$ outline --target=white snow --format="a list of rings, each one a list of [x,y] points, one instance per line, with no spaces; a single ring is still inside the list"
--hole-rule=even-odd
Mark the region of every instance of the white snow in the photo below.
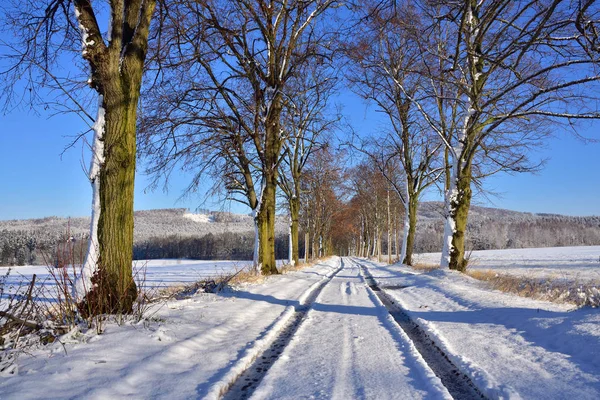
[[[494,270],[500,273],[539,278],[557,278],[581,281],[600,280],[600,246],[576,246],[574,247],[540,248],[520,249],[490,250],[475,251],[471,253],[468,265],[468,269]],[[414,262],[433,264],[439,262],[440,253],[423,253],[414,256]]]
[[[214,278],[230,274],[244,268],[251,268],[252,261],[206,260],[159,259],[161,260],[138,260],[133,262],[132,267],[134,272],[136,283],[141,284],[148,289],[188,284],[209,278]],[[34,273],[39,284],[43,283],[48,290],[53,291],[54,281],[46,266],[18,266],[18,267],[0,267],[0,275],[4,275],[9,268],[11,272],[6,283],[6,287],[12,286],[16,287],[21,283],[27,285]],[[278,260],[278,265],[282,264],[282,260]]]
[[[105,112],[103,105],[103,95],[98,95],[98,108],[96,120],[93,127],[94,134],[92,150],[92,155],[90,163],[89,179],[92,186],[92,210],[90,226],[90,241],[84,264],[80,275],[75,277],[75,283],[73,287],[74,292],[73,297],[77,299],[83,299],[87,293],[92,287],[91,279],[97,270],[97,263],[100,257],[98,235],[98,225],[101,213],[100,194],[100,172],[105,160],[104,155]]]
[[[66,347],[56,343],[48,348],[20,356],[18,374],[0,379],[1,399],[134,398],[140,399],[159,398],[178,399],[205,398],[228,382],[245,357],[253,353],[279,326],[277,322],[317,283],[338,267],[339,259],[332,260],[297,272],[268,278],[265,283],[238,287],[234,291],[218,294],[199,294],[188,299],[159,304],[153,312],[153,321],[143,324],[108,325],[102,336],[91,333],[74,338],[61,338]]]
[[[214,222],[214,217],[210,215],[206,214],[198,213],[200,214],[189,213],[185,213],[184,212],[183,217],[191,220],[198,223],[210,223]]]
[[[307,317],[292,341],[268,372],[252,399],[414,399],[428,398],[452,399],[439,380],[424,362],[406,335],[391,319],[387,311],[374,294],[365,286],[357,265],[345,258],[345,267],[323,290],[309,312]]]
[[[290,343],[271,367],[253,395],[253,399],[318,398],[325,399],[450,398],[446,390],[421,357],[408,337],[392,319],[361,276],[357,262],[367,265],[380,286],[402,306],[459,368],[491,399],[509,398],[514,399],[600,399],[600,313],[598,309],[586,308],[576,310],[571,306],[533,300],[486,289],[484,284],[457,272],[442,270],[421,274],[401,265],[388,265],[343,258],[344,269],[335,274],[341,264],[340,258],[333,258],[318,265],[288,274],[268,277],[261,284],[246,284],[218,294],[198,294],[185,299],[158,304],[150,311],[151,319],[142,323],[108,324],[102,336],[91,332],[66,335],[57,343],[20,355],[18,373],[0,378],[1,399],[126,398],[216,398],[262,350],[268,346],[292,315],[297,306],[301,307],[318,287],[325,284]],[[533,249],[509,253],[487,254],[490,263],[522,259],[526,267],[535,270],[534,260],[546,260],[567,269],[576,269],[591,261],[600,247],[585,248]],[[239,267],[231,262],[207,262],[168,260],[154,260],[147,263],[149,278],[171,283],[196,280],[201,275]],[[28,269],[42,273],[38,267],[20,267],[19,271]],[[439,261],[439,254],[428,256]]]
[[[418,274],[401,265],[381,266],[371,263],[370,270],[380,285],[409,286],[403,289],[387,290],[462,371],[471,377],[472,381],[490,398],[557,399],[561,398],[592,399],[600,398],[600,315],[597,309],[589,308],[574,310],[572,306],[549,303],[488,290],[479,282],[455,271],[437,270],[428,274]]]

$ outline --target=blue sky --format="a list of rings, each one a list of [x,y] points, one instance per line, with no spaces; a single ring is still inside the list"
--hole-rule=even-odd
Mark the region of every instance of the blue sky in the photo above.
[[[34,218],[48,216],[84,216],[90,213],[91,190],[82,167],[82,161],[86,168],[90,160],[87,151],[80,144],[60,155],[71,140],[69,136],[75,135],[85,127],[76,116],[60,115],[49,119],[47,114],[38,115],[26,110],[16,110],[9,114],[0,116],[0,219]],[[536,156],[549,159],[544,169],[538,174],[498,175],[489,179],[486,185],[501,196],[492,198],[493,205],[482,198],[476,199],[475,203],[520,211],[555,213],[571,215],[600,215],[600,143],[585,143],[571,135],[558,132]],[[173,207],[223,209],[239,212],[248,212],[244,208],[234,204],[225,205],[209,201],[203,204],[203,195],[182,199],[178,199],[190,178],[184,175],[174,175],[168,194],[160,190],[149,192],[145,191],[150,180],[139,173],[136,185],[135,209],[169,208]],[[378,117],[359,99],[347,92],[342,97],[345,101],[344,112],[350,115],[358,130],[366,133],[370,129],[376,129]],[[580,134],[598,138],[599,123]],[[436,197],[432,194],[426,197],[431,199]]]

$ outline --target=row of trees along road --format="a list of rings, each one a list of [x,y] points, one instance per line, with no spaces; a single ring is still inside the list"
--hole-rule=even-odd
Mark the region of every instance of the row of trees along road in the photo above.
[[[396,191],[407,210],[404,261],[410,264],[418,198],[423,190],[434,183],[439,185],[445,193],[446,219],[441,266],[464,271],[466,267],[465,252],[465,230],[474,187],[479,187],[485,177],[503,171],[514,173],[534,170],[540,166],[529,159],[530,151],[560,126],[571,127],[580,121],[600,119],[597,107],[599,90],[597,21],[599,9],[595,1],[539,1],[519,2],[500,0],[468,1],[398,1],[388,7],[377,1],[368,2],[360,29],[348,49],[351,62],[350,79],[356,92],[373,101],[389,120],[389,126],[380,138],[352,142],[352,145],[368,155]]]
[[[330,122],[324,119],[325,105],[331,92],[333,75],[321,72],[331,68],[334,34],[323,21],[326,15],[345,2],[332,0],[287,1],[250,0],[164,1],[148,0],[111,0],[105,5],[84,0],[49,0],[41,2],[10,2],[2,8],[3,25],[13,39],[2,42],[4,93],[8,108],[25,99],[19,91],[23,87],[31,102],[44,107],[53,106],[59,111],[75,111],[84,118],[94,133],[89,177],[93,187],[92,217],[89,252],[77,288],[85,309],[100,313],[130,311],[137,294],[131,271],[133,240],[133,191],[137,149],[148,161],[148,172],[155,175],[157,183],[179,166],[197,173],[188,190],[195,190],[206,173],[216,179],[215,191],[249,206],[254,216],[256,228],[254,260],[264,274],[277,273],[274,253],[276,196],[279,183],[286,188],[292,213],[298,213],[298,180],[310,154],[317,147],[317,137],[329,130]],[[90,116],[90,91],[86,87],[93,89],[98,102],[97,117]],[[75,78],[68,58],[75,59],[80,75]],[[280,179],[284,162],[291,173]],[[297,218],[292,217],[291,230],[298,230]],[[53,95],[60,97],[56,102],[46,100]],[[290,236],[297,242],[298,232]]]
[[[41,2],[8,2],[2,9],[3,27],[13,39],[2,39],[2,79],[7,108],[24,100],[60,111],[78,111],[94,133],[89,177],[93,187],[93,212],[90,249],[78,287],[84,303],[98,303],[97,312],[129,311],[137,293],[131,271],[133,235],[133,188],[137,154],[144,158],[157,186],[180,168],[194,173],[187,191],[196,191],[205,178],[213,178],[213,193],[249,206],[255,221],[254,261],[264,274],[276,273],[274,224],[278,191],[284,195],[290,215],[290,260],[298,261],[299,226],[304,224],[306,246],[316,256],[338,251],[366,255],[381,254],[382,232],[387,229],[388,255],[393,241],[404,262],[411,264],[419,196],[435,184],[445,193],[446,219],[441,266],[465,270],[464,239],[472,193],[485,177],[500,171],[519,172],[536,169],[527,154],[561,123],[567,127],[581,120],[598,119],[598,4],[592,0],[535,0],[524,2],[501,0],[401,1],[283,0],[111,0],[105,5],[87,0],[48,0]],[[336,62],[343,54],[345,71],[350,87],[386,114],[389,124],[379,135],[353,140],[351,145],[364,153],[377,174],[348,178],[335,163],[336,152],[323,144],[340,121],[329,105],[340,76]],[[402,247],[398,243],[398,209],[406,209]],[[385,190],[370,190],[376,175],[383,178]],[[89,114],[91,97],[98,102],[96,118]],[[336,232],[332,226],[347,226],[347,233]],[[80,74],[76,75],[69,59],[75,60]],[[353,215],[360,223],[348,224]]]

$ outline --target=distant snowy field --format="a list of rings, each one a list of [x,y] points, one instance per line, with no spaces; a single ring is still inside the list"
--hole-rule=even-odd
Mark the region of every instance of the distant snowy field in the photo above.
[[[145,288],[158,288],[191,283],[206,279],[226,275],[238,271],[243,268],[251,268],[252,261],[202,260],[190,260],[162,259],[160,260],[139,260],[133,262],[133,268],[137,283],[142,283]],[[37,283],[43,283],[48,286],[53,286],[53,279],[46,266],[20,266],[16,267],[0,267],[0,275],[5,276],[10,268],[10,274],[5,283],[5,288],[9,288],[5,293],[13,293],[16,288],[27,284],[35,273]]]
[[[566,247],[544,248],[516,249],[476,251],[472,252],[468,266],[469,269],[493,270],[504,273],[516,275],[540,278],[552,278],[584,281],[593,280],[600,280],[600,246],[582,246],[580,247]],[[441,253],[423,253],[415,256],[416,263],[439,264]]]

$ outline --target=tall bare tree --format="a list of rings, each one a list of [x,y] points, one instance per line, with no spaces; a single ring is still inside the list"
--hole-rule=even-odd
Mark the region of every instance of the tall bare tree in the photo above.
[[[378,110],[384,113],[388,120],[390,128],[376,138],[370,137],[360,142],[359,150],[367,154],[400,197],[406,210],[401,260],[405,264],[412,265],[412,256],[415,239],[419,198],[423,192],[437,181],[442,171],[435,163],[442,143],[422,119],[412,101],[415,94],[423,85],[423,75],[418,72],[425,68],[421,51],[417,43],[420,38],[419,32],[420,28],[419,13],[407,4],[401,9],[386,8],[378,7],[380,2],[372,2],[367,5],[364,12],[368,17],[362,28],[357,30],[357,36],[352,38],[352,43],[349,47],[348,55],[353,64],[349,74],[354,90],[363,97],[375,103]]]
[[[600,118],[596,104],[600,77],[596,69],[596,58],[588,56],[579,44],[581,35],[573,22],[576,18],[576,7],[573,1],[547,0],[524,2],[513,2],[505,0],[445,2],[445,17],[438,22],[453,24],[456,34],[454,40],[455,56],[447,60],[447,68],[455,77],[455,83],[461,90],[461,105],[464,122],[457,141],[449,148],[452,159],[452,177],[447,198],[447,218],[441,266],[464,271],[466,267],[464,248],[466,224],[472,193],[473,161],[478,153],[497,155],[490,159],[497,169],[519,172],[525,169],[523,161],[527,159],[526,149],[540,141],[559,122],[571,124],[580,120]]]
[[[337,81],[334,70],[320,61],[306,68],[290,86],[288,90],[290,95],[283,112],[282,121],[282,128],[285,132],[287,139],[283,146],[284,157],[279,177],[281,190],[287,202],[290,216],[289,237],[289,263],[293,265],[299,261],[299,220],[300,210],[303,198],[301,189],[303,173],[308,162],[314,151],[327,144],[329,135],[333,130],[340,118],[337,114],[331,110],[330,99],[335,89]]]
[[[290,1],[242,0],[233,2],[224,0],[180,1],[171,6],[165,22],[165,30],[176,44],[156,48],[156,59],[161,61],[156,72],[161,85],[155,86],[156,100],[163,96],[171,101],[164,108],[169,112],[164,116],[150,109],[148,117],[159,122],[148,124],[154,128],[145,132],[157,134],[154,148],[162,148],[169,165],[176,164],[187,157],[181,149],[186,148],[189,155],[202,151],[197,148],[205,140],[236,149],[235,159],[241,162],[231,164],[233,175],[231,182],[247,196],[246,202],[254,212],[258,233],[258,260],[264,274],[277,273],[275,262],[275,207],[278,175],[287,136],[282,126],[282,113],[289,99],[286,88],[304,66],[323,55],[329,32],[322,27],[321,17],[339,1],[330,0]],[[238,164],[245,164],[250,168],[241,171]],[[199,163],[201,172],[207,167],[206,163]],[[174,80],[181,85],[178,89],[170,83]],[[176,94],[168,95],[171,89],[175,89]],[[235,142],[231,144],[226,137],[231,137]],[[214,135],[223,136],[214,141]],[[222,154],[221,149],[212,155]]]
[[[37,78],[54,82],[56,87],[63,90],[62,95],[78,109],[84,111],[82,105],[76,101],[76,96],[61,86],[57,71],[63,68],[69,54],[79,53],[89,74],[88,84],[98,95],[98,110],[93,127],[94,135],[89,179],[93,187],[93,197],[90,248],[79,284],[80,291],[87,291],[85,311],[97,313],[114,312],[129,312],[137,295],[136,287],[132,275],[134,177],[136,161],[136,119],[151,22],[156,4],[155,0],[110,1],[108,9],[110,22],[104,32],[99,25],[100,6],[87,0],[49,0],[41,2],[12,2],[3,9],[4,24],[14,30],[14,41],[4,44],[8,49],[9,69],[2,74],[9,85],[23,78],[31,81]]]
[[[419,13],[424,29],[419,32],[419,46],[426,68],[422,73],[427,83],[413,95],[409,86],[399,84],[434,132],[438,134],[445,147],[445,159],[448,166],[445,185],[446,220],[441,266],[464,271],[466,267],[465,252],[465,234],[474,185],[481,184],[477,179],[502,171],[514,173],[534,170],[538,165],[530,159],[531,150],[561,124],[571,126],[578,121],[600,117],[595,106],[599,76],[595,70],[597,60],[576,21],[581,10],[576,1],[544,0],[525,2],[513,2],[504,0],[419,1]],[[594,1],[586,10],[587,14],[597,15],[597,6]]]

